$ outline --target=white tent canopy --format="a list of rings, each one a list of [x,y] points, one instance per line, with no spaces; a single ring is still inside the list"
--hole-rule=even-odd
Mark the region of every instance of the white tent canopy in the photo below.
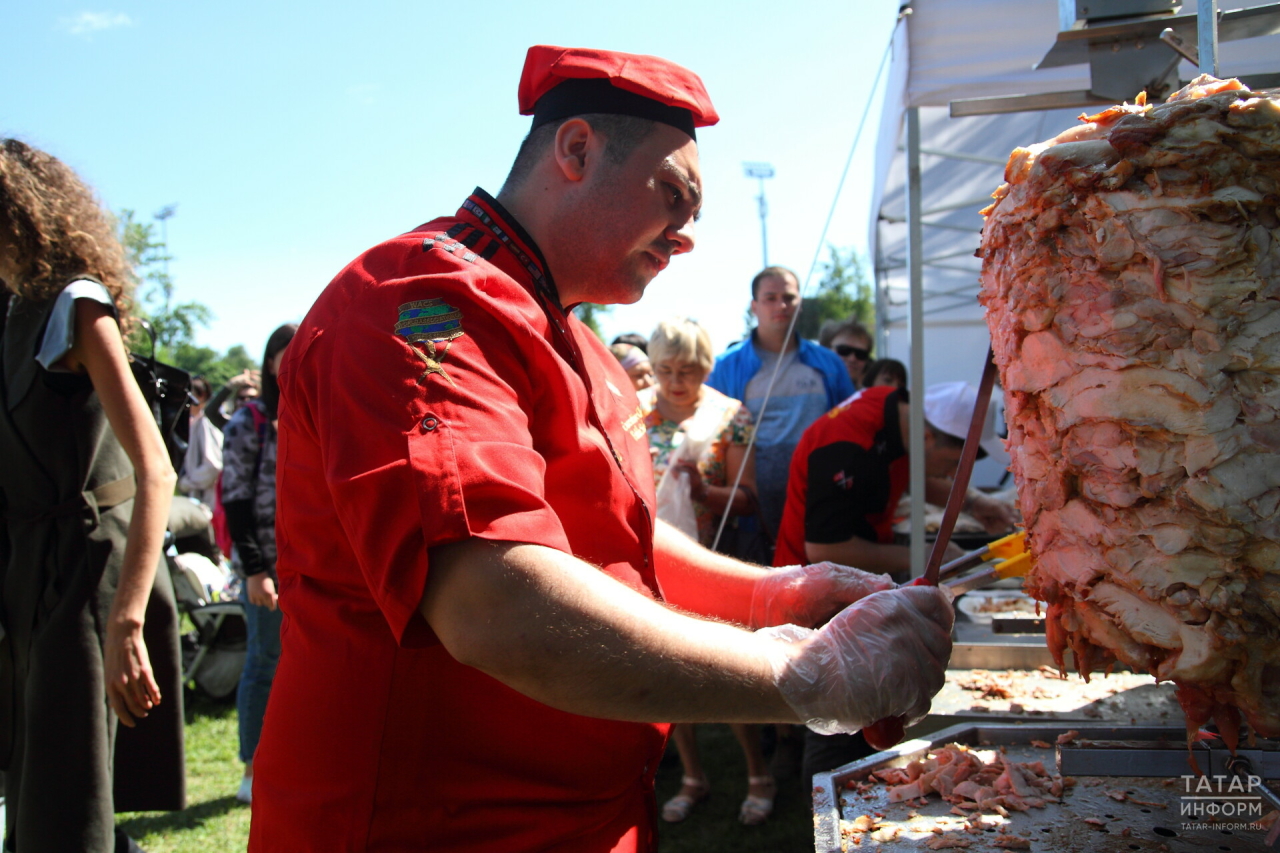
[[[1085,64],[1039,70],[1032,68],[1054,44],[1060,26],[1056,0],[911,0],[911,11],[898,25],[880,125],[869,244],[876,276],[878,354],[911,364],[910,301],[908,260],[907,159],[904,150],[908,110],[915,109],[919,128],[923,294],[921,301],[923,372],[919,386],[960,379],[978,384],[989,339],[977,295],[980,263],[973,253],[978,248],[982,221],[979,211],[1002,181],[1004,164],[1013,148],[1047,139],[1075,124],[1081,109],[951,118],[948,107],[952,100],[1090,89],[1090,67]],[[1280,35],[1222,42],[1218,51],[1221,77],[1280,72]],[[973,483],[988,486],[1000,479],[1006,459],[979,462]],[[1219,0],[1222,11],[1257,5],[1262,1]],[[1198,71],[1185,61],[1178,69],[1182,79],[1191,79]],[[1184,1],[1184,12],[1195,13],[1196,4]],[[1150,49],[1169,50],[1156,43]]]

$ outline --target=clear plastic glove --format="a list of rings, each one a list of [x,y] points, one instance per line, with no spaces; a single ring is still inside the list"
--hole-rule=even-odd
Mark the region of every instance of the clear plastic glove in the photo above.
[[[893,589],[897,585],[885,575],[872,573],[830,562],[821,562],[808,565],[775,569],[757,580],[753,592],[751,608],[751,627],[760,628],[791,623],[808,627],[820,624],[849,605],[875,592]]]
[[[907,726],[926,716],[933,696],[942,688],[952,645],[950,634],[954,618],[950,595],[936,587],[915,586],[874,593],[850,606],[817,631],[788,624],[756,632],[779,640],[772,654],[774,681],[785,700],[810,729],[821,734],[853,733],[881,719],[905,715]]]

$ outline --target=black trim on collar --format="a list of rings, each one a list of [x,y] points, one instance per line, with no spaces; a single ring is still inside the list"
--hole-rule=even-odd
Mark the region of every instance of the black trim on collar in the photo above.
[[[539,246],[512,214],[492,196],[480,187],[476,187],[472,194],[488,206],[503,220],[503,224],[511,230],[533,253],[543,272],[543,283],[555,305],[563,310],[552,272]]]

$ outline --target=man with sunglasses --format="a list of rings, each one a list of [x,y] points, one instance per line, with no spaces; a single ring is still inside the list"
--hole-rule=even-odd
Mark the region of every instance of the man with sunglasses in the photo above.
[[[829,321],[823,325],[819,335],[819,342],[836,353],[843,362],[851,380],[856,388],[864,388],[863,377],[872,357],[873,347],[871,336],[865,327],[855,320],[851,319],[839,322]]]

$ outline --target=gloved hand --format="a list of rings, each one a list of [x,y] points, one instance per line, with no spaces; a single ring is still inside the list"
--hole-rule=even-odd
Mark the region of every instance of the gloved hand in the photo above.
[[[820,624],[847,606],[872,593],[895,588],[896,584],[885,575],[869,573],[858,569],[829,562],[775,569],[756,581],[751,604],[751,627],[759,628],[790,623],[808,627]]]
[[[779,640],[771,646],[774,681],[785,700],[810,729],[821,734],[853,733],[880,719],[905,715],[908,726],[926,716],[933,696],[942,688],[952,645],[950,634],[955,615],[948,594],[937,587],[916,586],[875,593],[846,608],[818,631],[787,624],[756,632]]]

